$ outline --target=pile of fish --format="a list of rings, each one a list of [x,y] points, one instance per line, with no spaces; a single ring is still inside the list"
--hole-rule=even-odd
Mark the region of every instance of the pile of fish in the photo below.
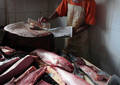
[[[107,82],[109,78],[108,76],[101,74],[99,74],[100,69],[99,71],[96,67],[87,65],[85,61],[81,58],[75,58],[76,60],[70,60],[55,53],[51,52],[41,49],[37,49],[27,54],[26,53],[24,57],[18,56],[12,56],[17,53],[17,51],[9,47],[5,46],[0,46],[0,85],[106,85]],[[71,56],[66,56],[68,57],[71,59],[72,59]],[[22,51],[21,54],[23,53]]]

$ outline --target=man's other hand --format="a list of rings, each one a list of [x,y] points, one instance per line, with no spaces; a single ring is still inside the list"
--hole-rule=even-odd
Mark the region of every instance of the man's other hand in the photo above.
[[[38,18],[38,21],[41,25],[41,23],[45,23],[49,21],[49,19],[45,17],[40,17],[42,18]]]

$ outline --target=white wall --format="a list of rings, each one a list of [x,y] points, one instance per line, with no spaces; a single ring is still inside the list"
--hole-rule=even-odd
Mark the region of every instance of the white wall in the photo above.
[[[39,17],[44,16],[48,16],[54,11],[57,6],[61,1],[62,0],[0,0],[0,24],[7,24],[16,22],[21,21],[25,21],[28,19],[26,18],[31,18],[37,20],[38,18]],[[63,26],[67,24],[62,21],[66,20],[63,18],[61,19],[56,19],[55,21],[51,22],[52,23],[54,22],[53,27],[58,26],[62,25],[60,26]]]
[[[90,57],[91,61],[106,71],[111,74],[118,74],[120,77],[120,0],[96,0],[97,4],[97,12],[96,19],[97,17],[97,22],[96,26],[92,27],[90,31],[89,32],[90,38],[89,36],[90,43],[89,41],[90,47],[89,51],[90,53]]]
[[[4,0],[0,0],[0,24],[4,24],[5,22],[5,9],[4,4]]]

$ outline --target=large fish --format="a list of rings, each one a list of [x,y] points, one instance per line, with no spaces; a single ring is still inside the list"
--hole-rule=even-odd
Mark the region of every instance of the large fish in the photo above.
[[[81,78],[75,75],[64,70],[57,67],[52,67],[48,66],[47,69],[47,73],[60,85],[90,85],[90,84]]]
[[[60,56],[52,52],[46,51],[47,50],[38,49],[32,52],[32,54],[39,56],[39,58],[47,64],[51,66],[56,66],[61,68],[67,71],[72,72],[73,72],[74,69],[71,63],[63,57]]]
[[[109,77],[104,74],[100,74],[98,73],[102,70],[97,69],[95,66],[91,65],[87,65],[85,61],[81,58],[82,59],[78,58],[77,59],[75,63],[74,63],[80,71],[80,69],[90,78],[91,78],[94,83],[97,83],[94,85],[98,84],[99,85],[105,85]]]

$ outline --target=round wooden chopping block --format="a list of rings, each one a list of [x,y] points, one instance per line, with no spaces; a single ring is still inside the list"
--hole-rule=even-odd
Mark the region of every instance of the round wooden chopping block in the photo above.
[[[10,33],[6,31],[6,32],[3,42],[4,45],[7,45],[13,48],[22,50],[27,51],[31,51],[38,48],[49,50],[51,51],[54,50],[54,36],[51,34],[41,37],[25,37],[19,36],[15,34]]]

